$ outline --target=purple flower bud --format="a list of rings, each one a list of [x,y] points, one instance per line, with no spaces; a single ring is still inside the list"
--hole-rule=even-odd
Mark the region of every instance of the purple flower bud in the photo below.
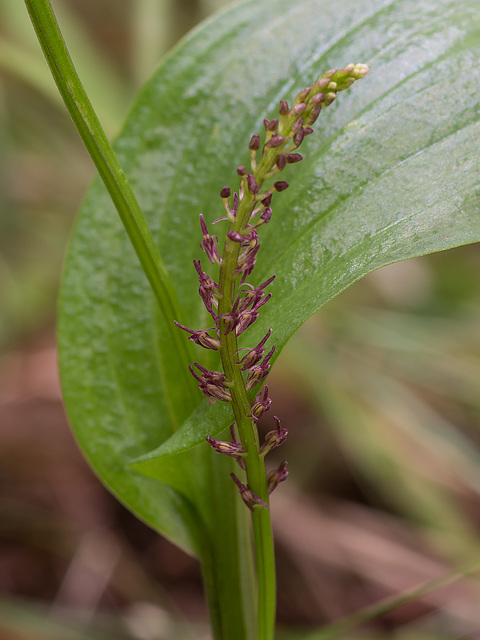
[[[262,507],[268,509],[268,505],[251,491],[247,486],[240,481],[234,473],[230,473],[231,476],[238,488],[241,496],[244,502],[249,509],[253,511],[255,507],[261,506]]]
[[[208,258],[213,265],[216,260],[219,264],[221,262],[220,255],[217,247],[218,241],[218,237],[209,235],[207,227],[202,214],[200,214],[200,222],[203,235],[203,240],[200,246],[205,252]]]
[[[316,93],[312,98],[311,97],[310,104],[315,104],[317,105],[323,102],[325,95],[323,92],[318,92],[320,93]]]
[[[266,131],[268,131],[268,128],[270,124],[270,120],[266,119],[264,119],[263,122],[264,126]]]
[[[248,174],[247,179],[247,184],[249,192],[253,195],[257,194],[259,190],[259,188],[253,174]]]
[[[237,167],[237,173],[239,176],[243,176],[247,174],[247,170],[245,166],[242,165],[242,166]]]
[[[310,125],[315,123],[322,110],[321,104],[317,105],[310,111],[305,120],[306,124]]]
[[[274,136],[268,140],[265,145],[265,147],[270,148],[276,148],[280,146],[283,143],[285,139],[283,136]]]
[[[308,127],[304,127],[303,131],[305,136],[312,134],[314,130],[311,127],[307,126]]]
[[[260,139],[259,135],[255,134],[254,134],[251,139],[249,145],[249,149],[255,151],[259,149],[260,145]]]
[[[271,431],[266,434],[264,442],[260,450],[260,455],[266,455],[268,452],[284,443],[287,437],[288,433],[287,429],[282,428],[278,417],[274,416],[277,426],[276,430]]]
[[[288,102],[286,100],[282,100],[280,101],[279,110],[279,114],[282,116],[284,116],[288,114],[289,110]]]
[[[272,208],[270,207],[266,207],[260,216],[260,218],[263,222],[264,224],[268,223],[271,219],[272,215]]]
[[[299,147],[303,141],[305,135],[304,130],[303,128],[296,133],[295,134],[293,138],[293,141],[296,147]]]
[[[291,153],[286,155],[286,159],[289,164],[298,162],[302,160],[303,158],[303,156],[301,154],[297,153]]]
[[[292,108],[290,112],[291,115],[295,117],[295,116],[299,116],[305,110],[307,106],[305,102],[301,102],[297,104],[295,104]]]
[[[288,182],[284,181],[278,181],[274,183],[273,186],[277,192],[280,192],[286,190],[289,186]]]
[[[285,167],[287,163],[287,159],[286,155],[287,154],[281,153],[278,158],[276,162],[276,164],[279,170],[282,171]]]
[[[272,194],[270,191],[264,198],[260,197],[262,205],[265,207],[269,207],[271,203],[272,199]]]
[[[221,191],[220,193],[220,197],[223,199],[226,199],[230,197],[231,193],[230,187],[229,186],[225,186]]]
[[[284,460],[276,470],[270,472],[267,477],[267,483],[269,494],[271,494],[280,483],[285,481],[288,475],[287,462]]]
[[[227,237],[231,240],[235,242],[243,242],[244,238],[241,234],[236,231],[232,230],[232,231],[227,232]]]
[[[328,85],[330,81],[330,78],[326,77],[322,77],[318,80],[317,80],[314,86],[316,91],[318,90],[319,92],[324,90]]]
[[[265,413],[270,409],[272,400],[268,396],[268,387],[266,384],[265,387],[258,393],[252,406],[251,413],[251,417],[256,421]]]
[[[218,350],[221,346],[219,340],[209,335],[208,331],[216,329],[214,327],[204,330],[196,331],[192,330],[176,321],[174,321],[177,327],[191,334],[188,339],[201,346],[207,349]]]
[[[193,261],[196,270],[199,276],[199,281],[200,285],[199,289],[199,293],[208,312],[212,314],[213,307],[218,304],[214,296],[215,289],[218,289],[218,285],[201,269],[201,261]]]
[[[278,119],[272,119],[274,120],[270,121],[267,127],[267,130],[271,132],[276,131],[276,130],[278,126]]]
[[[299,92],[294,101],[294,105],[298,104],[305,101],[310,93],[311,87],[308,87]]]
[[[294,134],[295,134],[301,130],[303,126],[303,118],[301,115],[300,117],[296,119],[292,125],[291,130]]]

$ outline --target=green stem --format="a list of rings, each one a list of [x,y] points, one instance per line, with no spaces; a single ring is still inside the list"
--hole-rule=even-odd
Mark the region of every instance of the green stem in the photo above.
[[[163,314],[169,334],[182,362],[188,362],[191,358],[189,346],[183,339],[174,324],[174,320],[180,320],[183,316],[178,299],[151,233],[130,185],[108,140],[78,76],[61,33],[49,0],[24,0],[38,38],[56,84],[79,134],[97,169],[111,197]],[[187,391],[194,399],[196,394],[195,385],[185,368],[184,371],[184,384]]]
[[[244,458],[248,488],[268,506],[269,496],[263,457],[260,456],[260,445],[256,426],[251,416],[251,404],[240,369],[236,363],[238,345],[235,331],[226,334],[226,323],[223,319],[220,324],[221,357],[225,375],[231,383],[232,406],[242,447],[246,454]],[[256,554],[258,601],[258,640],[272,640],[274,636],[276,601],[276,582],[273,539],[271,527],[269,508],[255,507],[252,514],[252,520]],[[227,238],[220,272],[219,287],[220,296],[219,303],[219,316],[230,313],[235,301],[235,276],[240,248],[239,244]],[[253,197],[246,191],[239,207],[237,214],[237,224],[230,226],[237,231],[242,230],[245,226],[254,203]]]

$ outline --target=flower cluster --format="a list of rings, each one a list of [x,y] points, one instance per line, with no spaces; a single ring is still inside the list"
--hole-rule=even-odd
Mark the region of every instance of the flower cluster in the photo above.
[[[260,458],[285,441],[288,431],[281,427],[280,420],[275,416],[276,428],[268,433],[262,445],[258,445],[258,437],[254,438],[254,451],[248,436],[261,416],[270,409],[271,403],[266,385],[258,391],[252,402],[249,395],[268,375],[275,346],[266,353],[265,345],[271,336],[271,329],[254,348],[238,349],[237,338],[256,321],[262,308],[272,296],[264,290],[273,282],[275,275],[256,287],[247,282],[253,272],[260,247],[258,229],[272,219],[272,200],[275,193],[281,192],[288,188],[288,182],[275,179],[288,165],[302,161],[302,156],[297,151],[306,136],[313,132],[312,127],[323,109],[333,103],[338,92],[346,89],[368,72],[368,66],[361,64],[350,64],[345,67],[324,73],[318,80],[298,94],[290,108],[286,100],[280,100],[278,119],[264,120],[265,136],[263,148],[259,134],[253,135],[249,143],[250,159],[250,170],[243,165],[236,168],[240,181],[238,193],[231,194],[229,186],[223,188],[220,194],[226,214],[214,222],[226,221],[228,225],[222,257],[219,250],[218,236],[210,234],[204,218],[200,214],[200,224],[203,237],[200,245],[211,264],[219,266],[218,283],[202,270],[201,261],[193,261],[199,280],[199,293],[205,306],[213,321],[213,327],[196,331],[176,322],[177,326],[189,334],[189,339],[204,348],[220,351],[224,372],[210,371],[198,363],[190,364],[190,371],[198,382],[200,389],[211,404],[218,400],[232,403],[236,421],[230,426],[231,442],[216,441],[208,435],[207,440],[215,451],[232,456],[249,475],[249,456]],[[244,501],[250,509],[269,506],[233,473],[234,480]],[[269,494],[287,477],[286,461],[277,469],[270,472],[265,479]],[[274,180],[270,187],[264,189],[264,183],[270,179]]]

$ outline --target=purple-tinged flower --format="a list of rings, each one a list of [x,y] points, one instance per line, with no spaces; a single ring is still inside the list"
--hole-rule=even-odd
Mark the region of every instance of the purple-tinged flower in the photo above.
[[[253,511],[255,507],[262,507],[268,509],[268,505],[249,489],[245,484],[240,481],[234,473],[230,473],[231,476],[238,488],[241,496],[244,502],[249,509]]]
[[[208,312],[212,313],[214,305],[217,308],[218,303],[214,296],[215,289],[218,289],[218,285],[201,269],[201,261],[193,261],[196,270],[199,276],[199,293]]]
[[[243,312],[238,313],[238,321],[236,325],[236,333],[237,337],[239,336],[249,327],[257,320],[259,314],[258,309],[270,300],[272,294],[269,294],[263,298],[253,307],[249,310],[241,311]]]
[[[269,329],[267,333],[264,338],[260,341],[256,347],[248,351],[248,352],[237,364],[241,365],[241,370],[244,371],[250,368],[258,363],[261,359],[266,350],[263,347],[266,342],[272,333],[272,329]]]
[[[176,321],[174,321],[177,327],[191,334],[188,339],[194,342],[194,343],[207,349],[217,350],[221,347],[220,340],[209,335],[208,331],[216,329],[213,327],[205,330],[195,331],[181,324]]]
[[[238,259],[237,268],[233,273],[238,274],[243,273],[242,282],[250,275],[254,268],[256,259],[256,255],[260,247],[258,240],[258,234],[256,230],[252,229],[251,233],[245,236],[244,250]]]
[[[286,100],[282,100],[280,101],[279,110],[279,114],[282,116],[284,116],[288,114],[289,112],[289,108],[288,103]]]
[[[246,383],[246,387],[248,390],[253,388],[267,376],[271,365],[269,361],[273,354],[275,350],[275,345],[266,356],[261,363],[251,367],[248,373]]]
[[[205,438],[210,445],[217,453],[221,453],[235,458],[243,457],[247,454],[243,450],[240,443],[235,443],[215,440],[209,435]]]
[[[265,437],[264,443],[261,447],[260,452],[261,455],[266,455],[268,452],[284,443],[286,439],[288,434],[288,430],[281,427],[280,419],[276,416],[274,416],[274,420],[275,420],[277,424],[277,428],[267,433]]]
[[[200,222],[203,235],[203,240],[200,246],[205,252],[208,258],[213,265],[216,262],[220,264],[221,262],[220,256],[217,245],[218,243],[218,236],[210,236],[203,216],[204,215],[200,214]]]
[[[268,386],[266,385],[257,395],[251,409],[251,416],[254,420],[256,422],[270,409],[272,401],[268,396]]]
[[[267,477],[267,483],[269,494],[273,492],[280,483],[286,480],[288,475],[287,462],[283,461],[277,469],[270,472]]]
[[[289,187],[289,183],[285,181],[276,181],[273,186],[277,192],[280,192],[285,190]]]
[[[199,388],[206,397],[208,402],[212,405],[216,399],[223,401],[230,402],[231,400],[231,396],[228,390],[228,385],[225,375],[217,371],[210,371],[197,363],[193,363],[193,365],[189,365],[189,370],[199,383]],[[196,366],[201,373],[200,377],[192,366]]]
[[[239,176],[243,176],[247,174],[247,169],[245,166],[241,165],[242,166],[237,167],[237,173]]]
[[[229,202],[228,197],[222,198],[227,215],[214,220],[213,224],[226,220],[234,223],[238,207],[238,194],[234,192],[233,197],[233,205],[231,208]],[[227,186],[225,189],[229,189]]]
[[[264,224],[268,223],[271,219],[272,215],[272,208],[270,207],[266,207],[268,208],[265,208],[260,217],[260,218],[263,223]]]
[[[222,453],[234,457],[242,469],[245,469],[245,464],[242,458],[246,456],[246,453],[243,449],[241,443],[237,440],[235,432],[235,422],[230,425],[231,442],[218,441],[213,439],[209,434],[206,438],[208,442],[217,453]]]
[[[241,286],[246,286],[251,288],[251,290],[244,292],[244,295],[240,303],[240,309],[243,310],[247,308],[251,305],[255,307],[265,294],[264,290],[268,285],[272,283],[276,276],[273,275],[263,283],[256,288],[248,283],[245,283]]]

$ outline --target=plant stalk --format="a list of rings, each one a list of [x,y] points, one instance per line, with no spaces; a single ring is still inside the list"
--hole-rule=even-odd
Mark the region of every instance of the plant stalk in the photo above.
[[[188,362],[191,357],[190,347],[181,338],[173,322],[183,317],[181,307],[164,264],[149,228],[135,196],[85,91],[71,59],[49,0],[24,0],[42,49],[56,84],[77,130],[103,181],[111,197],[155,296],[165,320],[167,329],[181,361]],[[194,402],[196,397],[195,385],[185,369],[184,388]]]

